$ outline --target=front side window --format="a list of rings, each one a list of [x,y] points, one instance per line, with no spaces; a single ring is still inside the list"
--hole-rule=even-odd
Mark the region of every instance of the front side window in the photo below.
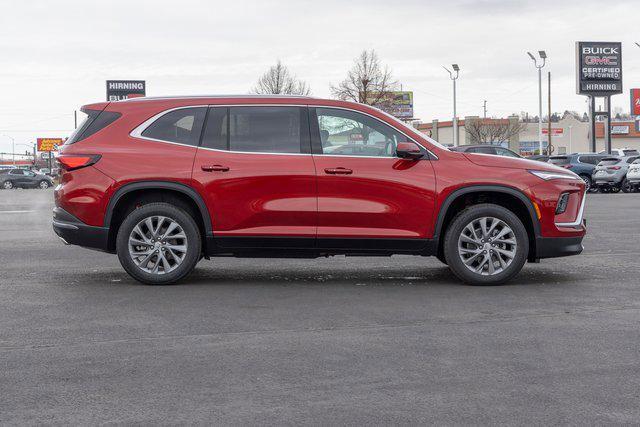
[[[408,138],[391,127],[371,117],[353,111],[325,108],[317,108],[316,112],[322,150],[322,154],[379,157],[395,157],[397,144],[401,142],[409,142]]]
[[[156,120],[141,133],[143,137],[164,141],[196,146],[198,145],[201,131],[206,111],[206,107],[196,107],[194,108],[184,108],[168,112],[160,117]]]

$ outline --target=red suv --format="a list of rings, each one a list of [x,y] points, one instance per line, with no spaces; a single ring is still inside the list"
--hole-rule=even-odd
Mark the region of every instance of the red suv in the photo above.
[[[334,255],[382,255],[407,254],[439,257],[460,279],[473,284],[498,284],[513,278],[527,261],[581,253],[585,226],[583,220],[585,185],[576,174],[553,165],[528,160],[451,151],[389,115],[367,105],[305,97],[258,96],[204,97],[142,98],[83,106],[88,117],[60,150],[61,182],[55,190],[54,231],[67,243],[117,254],[124,269],[134,278],[148,284],[172,283],[187,276],[202,257],[316,257]]]

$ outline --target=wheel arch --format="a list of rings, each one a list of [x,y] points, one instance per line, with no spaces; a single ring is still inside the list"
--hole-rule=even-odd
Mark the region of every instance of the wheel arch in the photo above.
[[[174,203],[185,209],[193,216],[201,231],[203,238],[202,242],[204,250],[209,237],[213,234],[210,215],[204,200],[198,192],[186,185],[170,181],[138,181],[121,186],[110,199],[106,209],[104,220],[104,226],[109,228],[109,234],[108,245],[110,249],[115,249],[115,239],[119,225],[132,207],[132,201],[141,200],[145,203],[161,201]]]
[[[510,210],[520,217],[527,231],[529,239],[529,259],[534,260],[536,252],[536,237],[541,236],[540,223],[536,211],[531,200],[521,191],[512,187],[500,185],[473,185],[457,189],[447,196],[439,210],[434,232],[434,238],[437,243],[437,255],[443,255],[444,234],[451,221],[460,210],[472,205],[483,203],[494,203]]]

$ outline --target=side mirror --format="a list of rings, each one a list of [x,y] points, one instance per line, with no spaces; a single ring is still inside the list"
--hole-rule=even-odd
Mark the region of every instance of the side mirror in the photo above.
[[[396,154],[399,158],[408,159],[416,159],[423,158],[424,154],[420,147],[416,143],[412,142],[401,142],[397,144]]]

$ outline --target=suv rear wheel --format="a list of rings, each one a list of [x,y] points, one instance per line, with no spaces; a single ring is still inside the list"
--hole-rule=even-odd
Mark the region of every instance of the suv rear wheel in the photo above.
[[[585,185],[586,186],[585,191],[590,191],[592,186],[592,180],[590,176],[582,174],[583,175],[579,175],[582,180],[584,181]]]
[[[124,269],[135,279],[146,284],[156,285],[169,284],[179,281],[192,272],[200,258],[202,242],[200,233],[197,225],[193,218],[185,211],[173,205],[166,203],[150,203],[132,211],[125,219],[118,230],[116,245],[118,257]]]
[[[469,207],[458,214],[452,221],[446,232],[444,244],[444,252],[447,263],[455,275],[467,283],[475,285],[492,285],[504,283],[519,273],[527,259],[529,248],[529,242],[527,232],[523,224],[514,213],[501,206],[490,204],[481,204]]]

